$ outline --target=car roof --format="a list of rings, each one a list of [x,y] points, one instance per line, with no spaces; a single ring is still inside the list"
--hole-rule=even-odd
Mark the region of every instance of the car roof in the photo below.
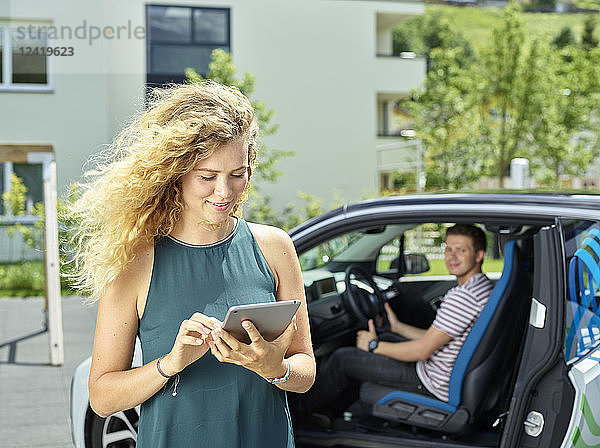
[[[382,197],[348,204],[307,221],[289,232],[293,239],[320,227],[330,225],[340,220],[349,221],[363,220],[373,217],[385,218],[400,217],[418,219],[425,217],[435,220],[448,219],[448,222],[454,222],[458,218],[471,220],[475,222],[479,219],[484,220],[524,220],[542,225],[550,223],[557,217],[580,219],[600,220],[600,195],[559,193],[521,194],[491,193],[450,193],[446,194],[414,194]]]

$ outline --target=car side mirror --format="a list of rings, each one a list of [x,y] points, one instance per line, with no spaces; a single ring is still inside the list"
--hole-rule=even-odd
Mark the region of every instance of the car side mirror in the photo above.
[[[408,254],[404,254],[403,259],[405,268],[403,274],[419,274],[424,273],[430,270],[430,266],[428,261],[425,255],[420,253],[410,253]]]

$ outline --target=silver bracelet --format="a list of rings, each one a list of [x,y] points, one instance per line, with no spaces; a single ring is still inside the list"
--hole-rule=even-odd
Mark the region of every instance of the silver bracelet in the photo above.
[[[277,378],[265,378],[266,381],[272,384],[277,384],[282,383],[288,380],[290,375],[291,366],[289,360],[285,359],[286,365],[287,363],[287,368],[285,373],[284,376]]]
[[[179,373],[174,374],[176,375],[170,376],[166,375],[162,370],[160,366],[160,361],[167,355],[164,355],[158,359],[156,363],[156,367],[160,375],[164,377],[164,378],[168,380],[174,377],[175,377],[174,385],[172,393],[172,397],[177,395],[177,387],[179,383],[180,379]]]
[[[167,379],[169,379],[172,377],[167,375],[162,371],[162,370],[160,366],[160,361],[167,355],[164,355],[158,359],[156,363],[156,367],[160,375]]]

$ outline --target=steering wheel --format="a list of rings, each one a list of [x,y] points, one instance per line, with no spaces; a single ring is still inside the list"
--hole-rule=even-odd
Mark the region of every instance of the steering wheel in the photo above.
[[[370,273],[362,267],[357,265],[349,265],[345,271],[346,298],[349,307],[364,328],[368,326],[368,320],[373,319],[378,334],[390,330],[390,325],[384,306],[385,300],[381,291],[378,287]],[[361,279],[373,289],[373,293],[351,282],[353,276],[357,279]]]

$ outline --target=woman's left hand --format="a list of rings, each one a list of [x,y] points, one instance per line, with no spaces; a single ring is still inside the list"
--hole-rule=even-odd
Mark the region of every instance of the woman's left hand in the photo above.
[[[287,369],[284,358],[296,330],[296,318],[295,315],[291,322],[283,333],[277,338],[271,342],[265,340],[250,320],[245,320],[242,325],[250,337],[250,344],[245,344],[239,341],[233,336],[221,328],[213,329],[209,344],[212,354],[221,362],[231,363],[242,366],[256,373],[264,378],[275,378],[283,376]]]

